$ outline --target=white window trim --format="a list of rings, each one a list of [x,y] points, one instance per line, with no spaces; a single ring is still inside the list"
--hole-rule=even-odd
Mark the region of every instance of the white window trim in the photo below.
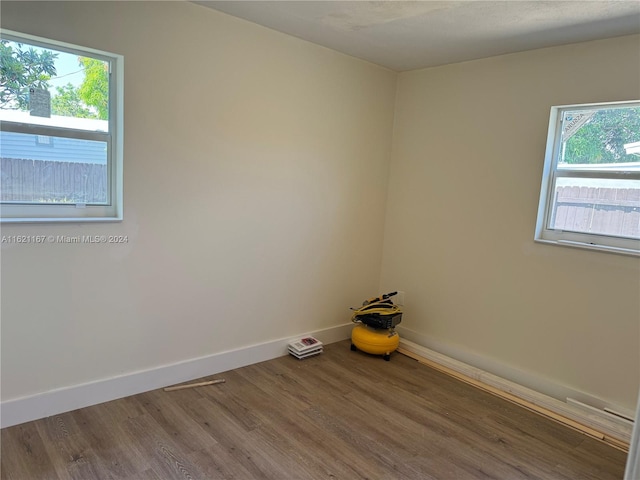
[[[0,130],[14,132],[99,140],[108,142],[110,154],[107,163],[110,192],[110,205],[58,204],[52,205],[38,204],[15,204],[5,203],[0,205],[0,222],[5,223],[93,222],[118,222],[123,220],[123,191],[124,77],[124,57],[121,55],[4,29],[0,29],[3,38],[70,53],[89,56],[107,61],[110,65],[109,120],[108,140],[104,134],[70,129],[6,121],[0,121]]]
[[[640,106],[640,101],[624,101],[620,102],[600,103],[575,105],[553,106],[551,109],[540,195],[534,241],[542,243],[565,246],[636,256],[640,256],[640,240],[610,236],[557,230],[548,228],[555,189],[556,178],[563,176],[606,178],[640,179],[640,173],[616,172],[583,172],[575,175],[557,172],[556,168],[561,148],[561,140],[562,118],[564,111],[589,110],[596,108],[610,108]]]

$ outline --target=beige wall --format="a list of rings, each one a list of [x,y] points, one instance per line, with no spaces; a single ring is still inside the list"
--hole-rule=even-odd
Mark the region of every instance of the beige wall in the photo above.
[[[400,74],[386,223],[381,289],[396,288],[406,291],[406,307],[403,325],[410,336],[426,340],[442,350],[518,377],[561,386],[634,411],[640,376],[640,264],[637,258],[533,243],[550,106],[555,105],[637,99],[640,95],[639,36],[632,36],[539,50]]]
[[[2,1],[2,27],[121,54],[125,57],[124,223],[119,224],[2,226],[3,235],[129,235],[127,245],[2,245],[2,400],[10,399],[138,371],[349,322],[349,308],[378,289],[396,79],[393,72],[190,3],[176,2],[126,2],[14,3]]]

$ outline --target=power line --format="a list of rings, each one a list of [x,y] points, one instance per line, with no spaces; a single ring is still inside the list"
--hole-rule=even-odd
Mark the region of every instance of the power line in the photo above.
[[[54,80],[59,79],[82,72],[86,70],[87,69],[83,68],[77,71],[62,75],[61,76],[51,77],[50,80]]]

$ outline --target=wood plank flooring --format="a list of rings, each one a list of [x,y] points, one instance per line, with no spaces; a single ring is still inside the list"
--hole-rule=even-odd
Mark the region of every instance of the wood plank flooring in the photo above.
[[[388,363],[380,357],[350,351],[348,341],[327,345],[324,354],[301,361],[289,356],[230,371],[207,379],[225,378],[227,383],[175,392],[153,391],[1,430],[1,478],[5,480],[74,479],[170,480],[175,479],[372,479],[400,479],[441,480],[460,479],[621,480],[627,454],[458,381],[395,352]]]

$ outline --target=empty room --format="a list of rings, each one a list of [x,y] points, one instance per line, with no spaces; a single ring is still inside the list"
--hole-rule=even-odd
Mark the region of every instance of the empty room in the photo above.
[[[1,1],[0,152],[1,479],[539,479],[577,480],[640,479],[639,434],[635,424],[640,386],[640,4],[635,1],[68,1]]]

